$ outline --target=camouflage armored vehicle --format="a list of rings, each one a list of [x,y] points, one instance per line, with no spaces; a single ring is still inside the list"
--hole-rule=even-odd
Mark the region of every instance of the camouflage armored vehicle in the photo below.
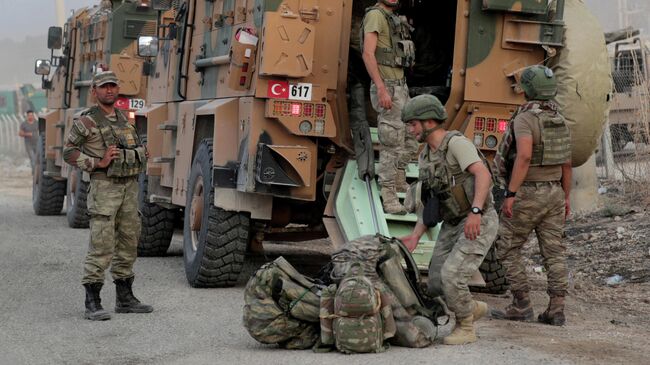
[[[151,158],[147,169],[146,204],[157,205],[177,214],[183,213],[185,272],[190,285],[200,287],[235,285],[248,251],[261,249],[263,240],[306,240],[328,236],[334,245],[376,231],[389,236],[403,236],[412,230],[416,217],[383,214],[375,181],[368,185],[358,177],[350,133],[346,95],[350,40],[352,19],[362,17],[363,8],[348,0],[274,0],[222,1],[188,0],[180,1],[152,1],[154,8],[170,11],[161,20],[161,37],[140,38],[140,54],[151,56],[154,65],[149,82],[148,105],[135,114],[138,132],[147,135]],[[565,25],[569,20],[595,23],[579,0],[557,1],[557,5],[537,0],[444,0],[436,1],[402,1],[401,13],[412,19],[417,63],[406,79],[417,92],[434,92],[446,101],[450,128],[460,130],[488,155],[493,155],[515,108],[525,100],[522,92],[516,86],[520,72],[527,66],[561,59],[563,47],[578,33]],[[609,85],[605,82],[586,85],[566,76],[587,63],[603,61],[597,57],[576,64],[574,55],[554,68],[564,81],[559,94],[580,91],[585,103],[595,110],[569,120],[575,133],[574,162],[581,165],[593,152],[604,118]],[[494,261],[485,261],[484,278],[494,291],[504,290],[502,272]],[[432,229],[416,250],[420,266],[427,266],[438,230]],[[573,46],[604,50],[603,40],[596,37]],[[609,78],[608,71],[589,64],[594,79]],[[142,224],[152,225],[169,216],[146,217]],[[163,253],[170,244],[167,238],[155,242]],[[417,167],[413,163],[407,173],[410,180],[417,178]],[[159,236],[171,237],[171,231]]]
[[[68,129],[81,111],[94,103],[90,94],[92,76],[99,69],[109,68],[116,73],[121,82],[120,95],[116,106],[125,111],[130,120],[134,121],[134,111],[144,106],[147,89],[147,79],[143,75],[144,59],[137,55],[137,38],[142,35],[155,35],[157,12],[150,8],[147,1],[102,1],[100,5],[75,11],[62,29],[58,27],[50,27],[48,37],[48,48],[52,49],[52,60],[36,60],[35,73],[43,75],[43,89],[47,90],[47,102],[48,112],[40,116],[39,123],[41,140],[38,149],[38,164],[34,174],[33,195],[33,207],[37,215],[60,215],[65,200],[69,226],[75,228],[88,227],[88,217],[86,213],[86,200],[87,185],[80,170],[65,164],[62,158],[62,149]],[[53,55],[56,49],[62,49],[62,56]],[[56,67],[54,74],[48,79],[51,67]]]

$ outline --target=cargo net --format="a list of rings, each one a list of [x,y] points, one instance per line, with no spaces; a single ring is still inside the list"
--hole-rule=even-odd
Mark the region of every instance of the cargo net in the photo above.
[[[650,148],[648,139],[650,135],[649,125],[650,119],[650,94],[646,56],[648,52],[643,52],[638,48],[634,50],[622,51],[612,61],[612,74],[614,81],[615,92],[612,100],[608,124],[609,128],[605,131],[599,151],[597,161],[599,176],[620,188],[624,189],[623,193],[637,195],[644,200],[650,198]]]

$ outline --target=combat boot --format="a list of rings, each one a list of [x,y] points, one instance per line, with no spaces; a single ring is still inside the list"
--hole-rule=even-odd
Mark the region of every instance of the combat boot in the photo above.
[[[478,301],[474,300],[475,306],[473,312],[472,310],[473,320],[474,322],[478,321],[481,318],[485,316],[488,310],[488,306],[486,302]]]
[[[89,320],[98,321],[108,320],[112,318],[109,313],[103,309],[102,304],[101,306],[100,292],[103,285],[102,283],[88,283],[83,285],[86,291],[85,304],[86,309],[84,317]]]
[[[403,215],[407,213],[403,205],[400,203],[394,188],[381,187],[381,195],[383,202],[383,208],[385,213],[392,214]]]
[[[115,309],[116,313],[149,313],[153,311],[153,307],[149,305],[143,304],[135,297],[132,291],[132,285],[134,277],[123,279],[116,279],[114,282],[116,286],[116,305]]]
[[[473,315],[469,315],[468,317],[462,318],[456,318],[456,325],[454,329],[451,334],[443,339],[443,343],[447,345],[459,345],[471,343],[475,342],[477,339],[473,323],[474,321]]]
[[[407,183],[406,178],[406,171],[403,169],[398,169],[397,172],[396,179],[395,183],[397,192],[407,192],[408,189],[410,185]]]
[[[530,300],[528,291],[512,291],[513,299],[512,303],[505,308],[505,311],[495,310],[491,311],[491,316],[496,319],[501,319],[517,321],[532,321],[534,317],[533,309]]]
[[[566,320],[564,313],[565,301],[565,297],[561,295],[550,296],[550,301],[547,310],[538,316],[538,321],[547,324],[557,326],[561,326],[565,324]]]

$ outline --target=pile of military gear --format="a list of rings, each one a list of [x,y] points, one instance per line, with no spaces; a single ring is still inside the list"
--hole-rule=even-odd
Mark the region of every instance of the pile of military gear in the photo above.
[[[435,338],[438,318],[447,315],[447,310],[440,298],[431,299],[425,297],[419,287],[419,272],[409,252],[399,240],[377,235],[363,237],[349,242],[339,251],[333,254],[330,263],[324,267],[318,279],[312,279],[300,274],[282,257],[261,267],[249,281],[245,289],[244,324],[251,336],[261,343],[274,344],[290,349],[304,349],[312,347],[316,352],[326,352],[335,348],[344,353],[384,352],[390,344],[400,346],[417,348],[429,346]],[[401,263],[406,262],[406,270]]]

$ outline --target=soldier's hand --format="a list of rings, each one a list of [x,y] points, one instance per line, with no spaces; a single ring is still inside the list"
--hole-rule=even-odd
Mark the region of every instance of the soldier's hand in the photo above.
[[[383,109],[390,110],[392,107],[392,97],[385,86],[382,88],[378,88],[378,94],[379,104]]]
[[[106,168],[111,162],[114,159],[118,156],[120,152],[116,145],[110,145],[105,152],[103,157],[100,161],[98,165],[99,168]]]
[[[514,197],[510,197],[505,199],[502,206],[502,213],[508,218],[512,218],[512,215],[513,207],[515,199]]]
[[[465,237],[470,240],[475,240],[480,234],[481,215],[479,214],[469,213],[468,218],[466,221],[464,228]]]
[[[415,249],[419,241],[419,237],[415,234],[411,234],[411,235],[399,238],[403,243],[405,246],[409,251],[409,252],[413,252]]]
[[[570,200],[569,198],[565,198],[565,221],[568,218],[571,212],[570,204]]]

